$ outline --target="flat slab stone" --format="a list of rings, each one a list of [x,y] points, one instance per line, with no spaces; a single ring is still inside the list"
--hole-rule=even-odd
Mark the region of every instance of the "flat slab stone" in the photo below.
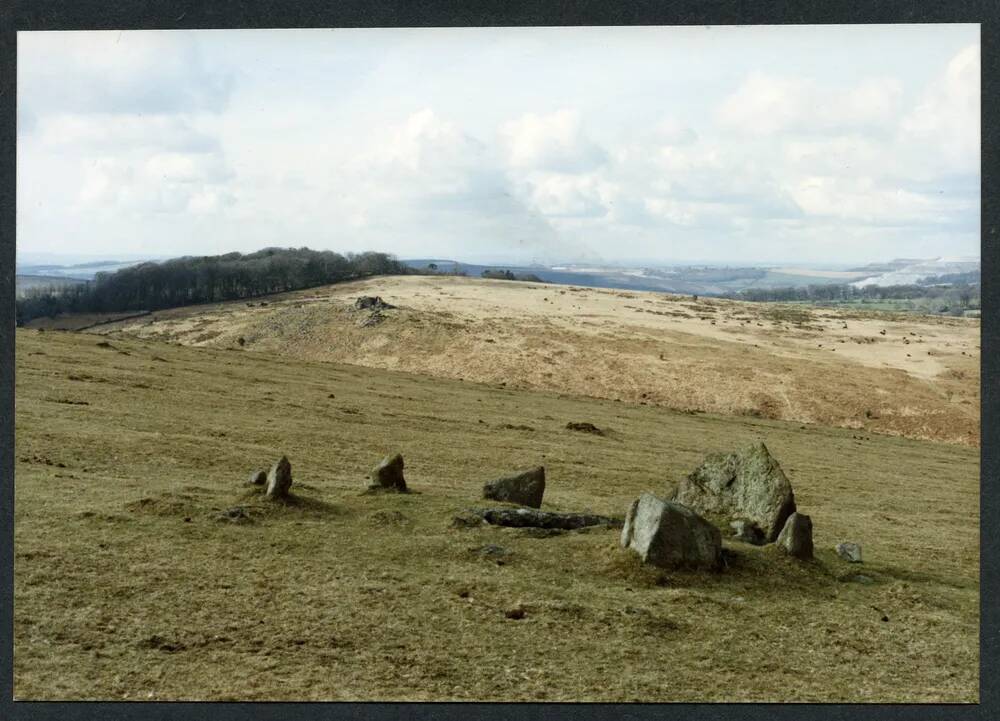
[[[622,520],[594,514],[584,514],[545,512],[527,508],[486,508],[484,509],[469,509],[455,519],[465,519],[469,516],[478,517],[490,524],[512,527],[526,527],[571,530],[592,526],[621,526]]]

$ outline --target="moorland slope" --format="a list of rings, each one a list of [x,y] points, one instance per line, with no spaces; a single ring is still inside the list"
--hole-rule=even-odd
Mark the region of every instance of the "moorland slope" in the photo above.
[[[442,276],[390,276],[272,296],[264,302],[239,302],[184,307],[94,329],[106,334],[161,340],[199,347],[238,348],[290,359],[331,361],[532,390],[542,390],[692,411],[779,419],[972,445],[979,444],[979,319],[848,311],[568,286]],[[375,294],[396,307],[367,325],[369,314],[352,308],[356,297]]]

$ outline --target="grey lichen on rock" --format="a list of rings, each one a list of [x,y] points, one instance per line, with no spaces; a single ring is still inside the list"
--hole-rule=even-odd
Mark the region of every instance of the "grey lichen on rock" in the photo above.
[[[679,483],[668,498],[722,523],[743,519],[757,524],[763,532],[766,541],[775,541],[786,520],[796,509],[792,487],[779,465],[763,443],[758,443],[737,452],[725,454],[719,453],[708,455],[703,463]]]
[[[643,562],[663,568],[705,568],[716,570],[720,568],[722,563],[721,533],[717,527],[690,509],[678,503],[662,499],[645,492],[630,506],[621,535],[621,545],[638,553]]]
[[[266,471],[262,470],[254,470],[249,477],[249,483],[253,485],[264,485],[267,483],[268,475]]]
[[[544,467],[539,466],[522,472],[497,479],[484,485],[483,492],[483,497],[487,499],[510,502],[534,508],[540,508],[545,488],[545,476]]]
[[[286,456],[282,456],[280,460],[272,466],[267,476],[266,497],[270,499],[279,499],[287,497],[289,489],[292,483],[292,479],[290,462]]]

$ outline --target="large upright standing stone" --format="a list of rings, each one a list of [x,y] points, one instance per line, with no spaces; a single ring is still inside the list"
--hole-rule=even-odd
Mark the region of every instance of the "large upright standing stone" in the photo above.
[[[394,490],[400,492],[406,492],[407,488],[403,473],[404,463],[403,458],[400,452],[390,456],[386,456],[372,471],[371,476],[373,483],[369,486],[369,490]]]
[[[777,545],[791,555],[802,560],[809,560],[813,558],[812,524],[809,516],[795,512],[789,516],[777,539]]]
[[[520,473],[499,478],[484,485],[483,498],[514,503],[535,508],[540,508],[545,488],[545,476],[544,467],[540,466]]]
[[[286,456],[282,456],[280,460],[272,466],[267,476],[266,497],[270,499],[278,499],[286,497],[292,482],[291,468],[290,463]]]
[[[763,443],[758,443],[735,453],[709,455],[701,465],[679,483],[669,498],[721,523],[742,519],[756,523],[763,532],[767,541],[775,541],[786,520],[796,509],[792,487],[782,470]]]
[[[721,533],[718,528],[690,509],[677,503],[662,500],[645,492],[629,509],[621,535],[621,546],[638,552],[644,563],[666,568],[682,567],[718,569],[721,565]]]

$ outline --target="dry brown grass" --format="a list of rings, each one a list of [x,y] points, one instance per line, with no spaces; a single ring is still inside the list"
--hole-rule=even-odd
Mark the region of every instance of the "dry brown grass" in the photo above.
[[[979,443],[979,320],[876,313],[846,317],[842,311],[711,299],[692,304],[689,298],[646,292],[625,293],[593,288],[567,292],[561,286],[451,277],[406,276],[371,279],[271,297],[266,307],[239,302],[158,312],[156,318],[103,326],[101,332],[218,348],[242,347],[301,360],[326,360],[448,378],[505,384],[510,388],[551,391],[681,409],[774,418],[974,445]],[[380,295],[398,307],[375,327],[358,327],[359,315],[349,309],[360,294]]]
[[[978,699],[978,454],[973,448],[767,420],[678,413],[656,407],[525,391],[242,351],[188,348],[149,341],[114,339],[118,353],[97,346],[97,335],[17,332],[14,689],[19,699],[251,699],[972,702]],[[731,566],[722,574],[665,573],[643,567],[618,548],[617,532],[601,530],[539,538],[500,528],[452,529],[451,516],[477,502],[483,481],[510,470],[543,462],[549,479],[544,508],[620,515],[641,491],[664,492],[709,451],[730,449],[763,438],[791,478],[800,509],[813,517],[819,559],[803,566],[769,549],[727,543]],[[273,507],[246,491],[246,475],[284,453],[292,460],[297,502]],[[362,496],[366,473],[382,454],[401,449],[413,495]],[[863,543],[866,563],[853,567],[834,557],[832,545],[847,538]],[[251,523],[216,521],[218,512],[237,504],[248,507]],[[491,542],[510,550],[501,564],[472,550]],[[568,422],[591,422],[610,433],[604,437],[566,430]],[[520,602],[527,615],[509,620],[504,611]],[[875,579],[871,586],[844,580],[857,572]],[[89,405],[53,402],[66,397]]]

